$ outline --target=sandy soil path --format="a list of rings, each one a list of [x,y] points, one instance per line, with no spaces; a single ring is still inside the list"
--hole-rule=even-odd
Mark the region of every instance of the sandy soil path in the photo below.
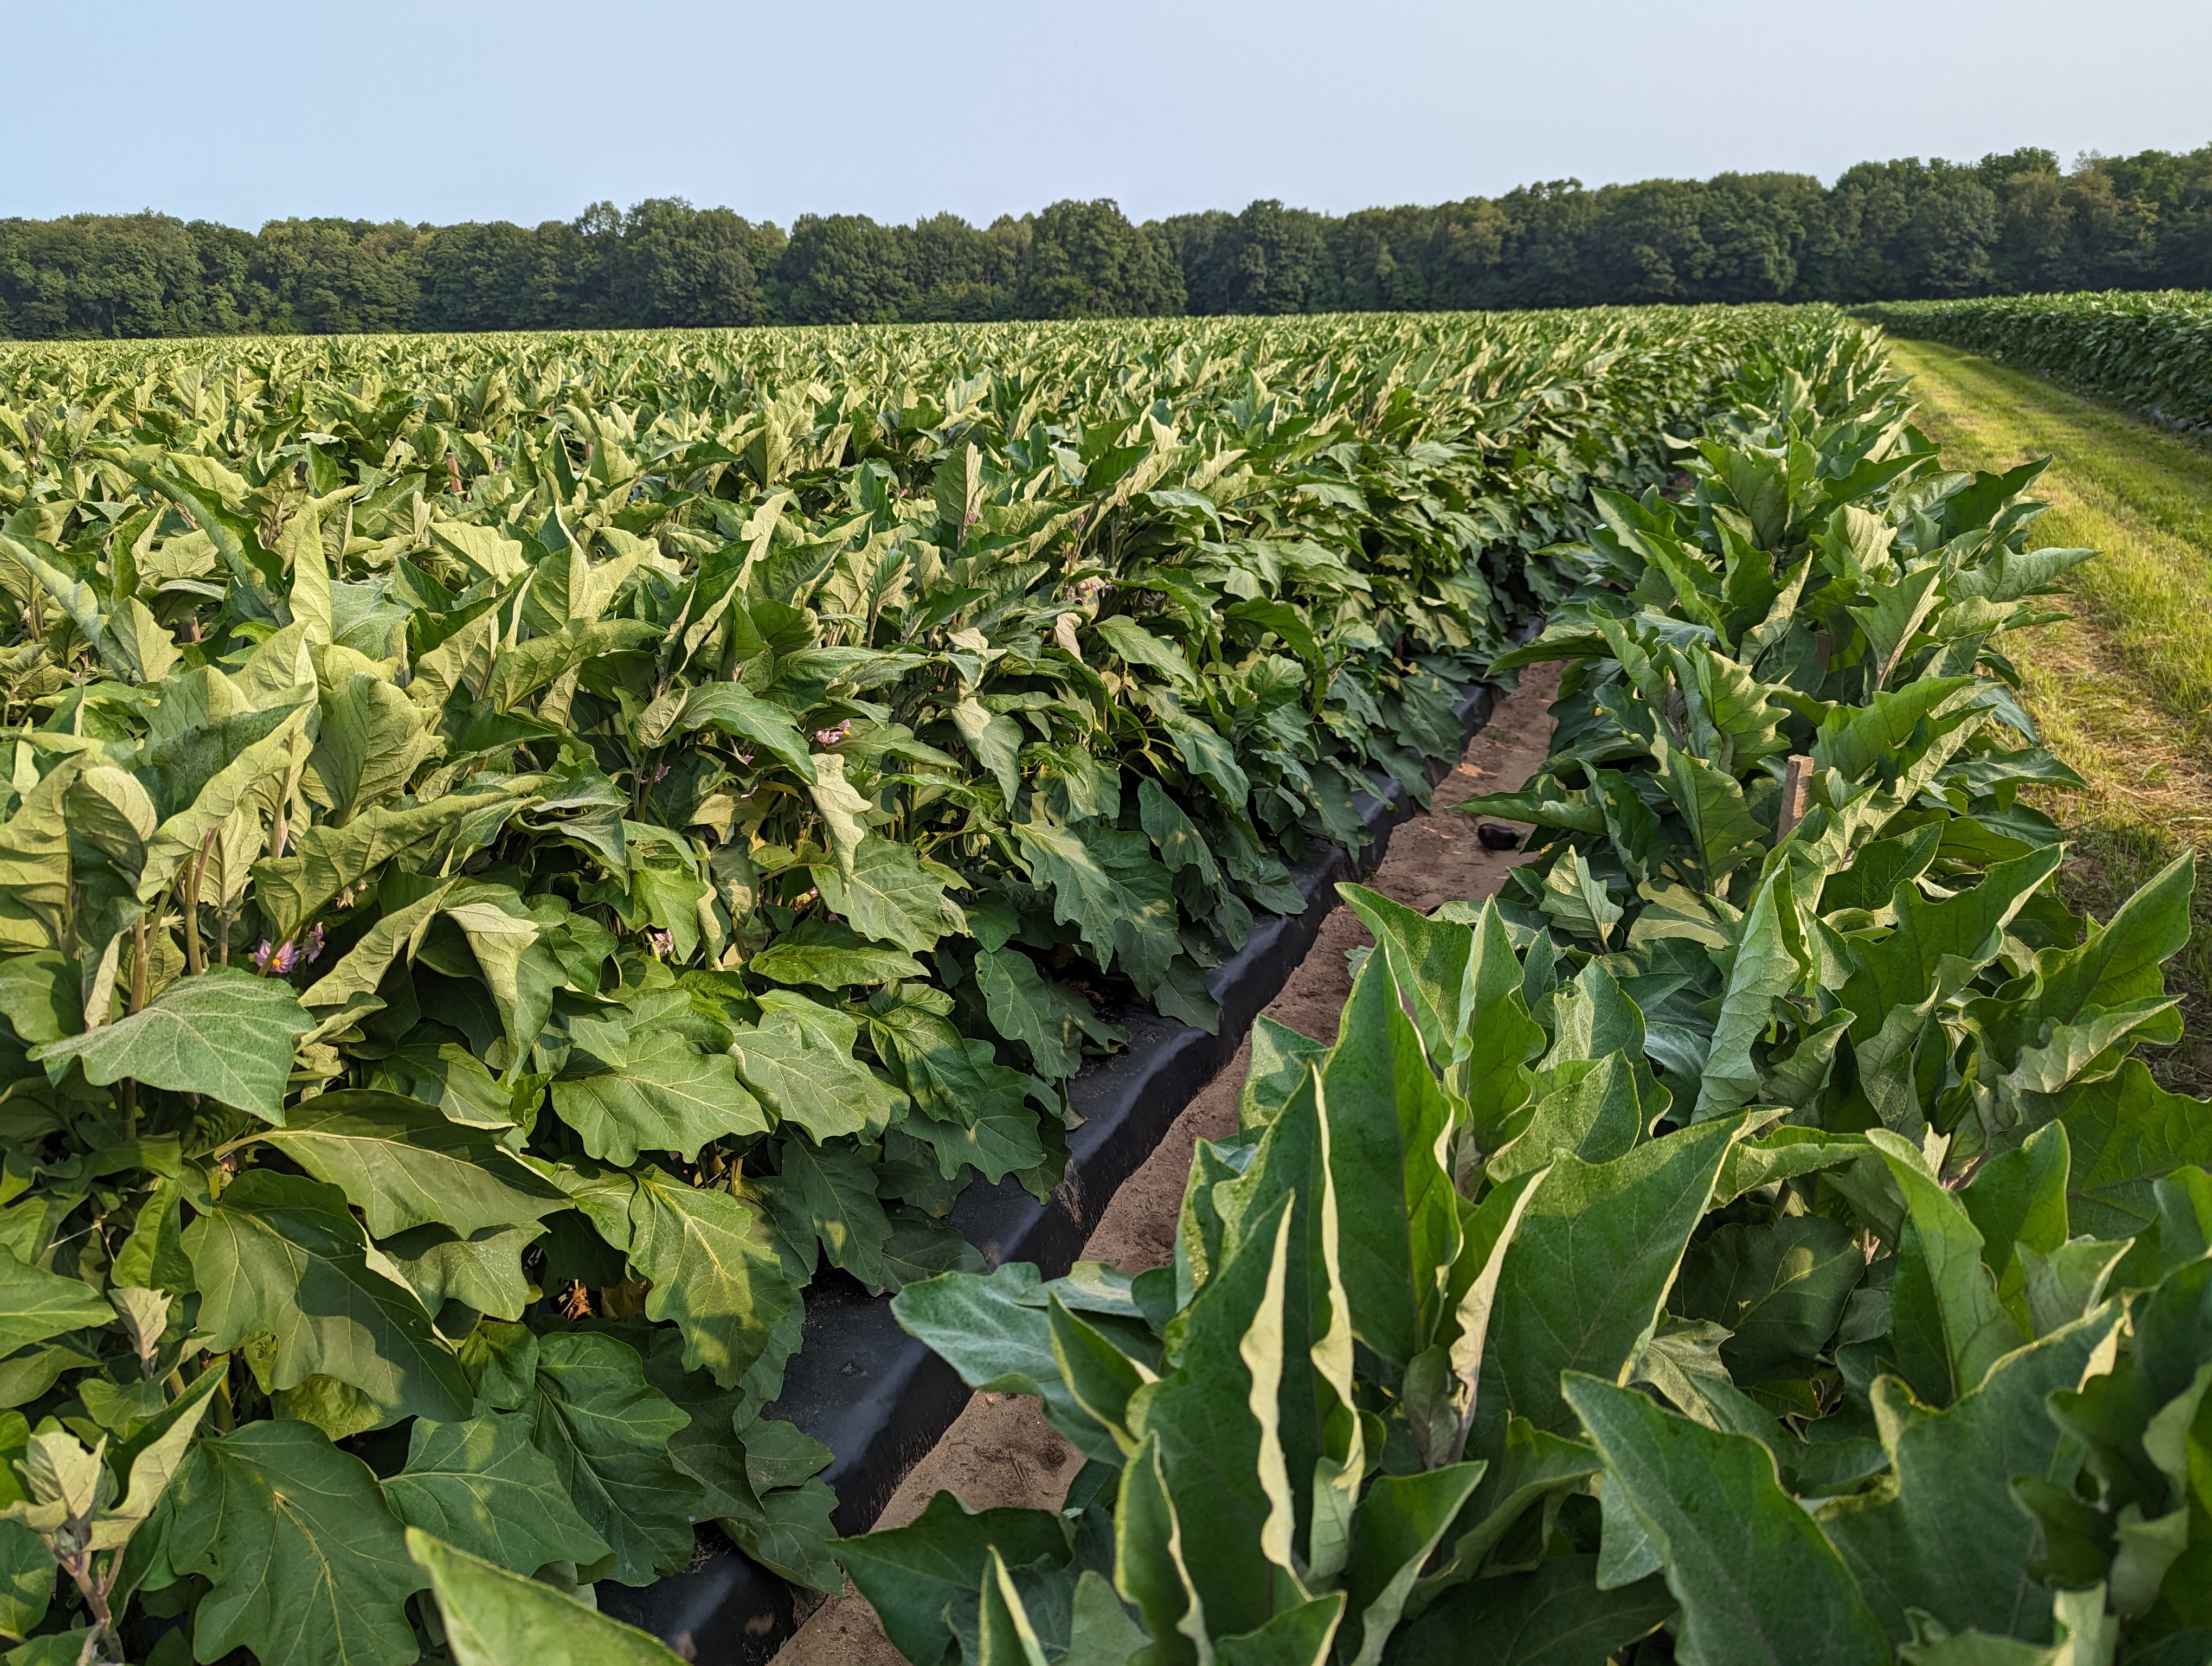
[[[1387,858],[1367,884],[1395,899],[1425,912],[1452,898],[1479,899],[1494,893],[1521,854],[1483,849],[1471,819],[1448,808],[1471,794],[1516,789],[1541,763],[1548,746],[1557,668],[1534,667],[1470,743],[1460,764],[1435,793],[1436,813],[1415,817],[1394,832]],[[1026,1396],[978,1395],[901,1486],[876,1523],[878,1529],[906,1524],[941,1490],[951,1490],[972,1508],[1057,1506],[1081,1462]],[[1249,1060],[1249,1043],[1185,1110],[1159,1146],[1115,1196],[1083,1255],[1135,1272],[1169,1261],[1186,1172],[1195,1140],[1235,1133],[1237,1098]],[[1339,1013],[1350,991],[1346,953],[1371,939],[1355,917],[1340,905],[1325,920],[1314,947],[1266,1012],[1268,1017],[1317,1040],[1333,1041]],[[817,1610],[776,1657],[776,1666],[901,1666],[902,1657],[884,1637],[871,1606],[849,1584]]]

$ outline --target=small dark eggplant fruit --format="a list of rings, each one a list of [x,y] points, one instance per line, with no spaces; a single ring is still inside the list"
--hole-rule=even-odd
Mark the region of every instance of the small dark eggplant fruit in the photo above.
[[[1478,839],[1484,848],[1495,852],[1516,848],[1520,842],[1520,836],[1510,827],[1495,822],[1482,822],[1478,824]]]

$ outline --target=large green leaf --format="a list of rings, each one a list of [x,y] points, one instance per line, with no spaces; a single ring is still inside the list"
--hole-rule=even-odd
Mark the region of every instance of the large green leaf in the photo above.
[[[814,870],[824,902],[866,938],[892,943],[910,952],[930,948],[945,929],[943,913],[944,880],[925,869],[913,847],[871,835],[854,851],[849,874],[833,863]]]
[[[1762,1225],[1723,1225],[1703,1239],[1684,1260],[1679,1286],[1669,1304],[1685,1317],[1714,1321],[1733,1333],[1721,1348],[1721,1358],[1735,1380],[1749,1383],[1782,1374],[1793,1363],[1808,1360],[1824,1348],[1835,1331],[1849,1297],[1865,1273],[1866,1257],[1857,1237],[1841,1221],[1820,1216],[1795,1216]]]
[[[978,1595],[976,1659],[1006,1666],[1048,1666],[1042,1644],[1000,1553],[994,1547],[987,1551]]]
[[[2003,1055],[2008,1062],[2017,1047],[2040,1043],[2044,1024],[2069,1024],[2091,1008],[2113,1009],[2162,993],[2162,964],[2180,950],[2188,939],[2195,884],[2195,852],[2187,850],[2148,880],[2101,927],[2093,924],[2079,946],[2045,949],[2036,955],[2037,985],[2010,1017]],[[2178,1026],[2163,1034],[2147,1035],[2144,1039],[2172,1040],[2180,1034]]]
[[[1903,746],[1921,721],[1965,703],[1958,697],[1975,683],[1973,678],[1924,678],[1899,690],[1876,692],[1865,706],[1838,706],[1821,717],[1811,756],[1815,770],[1840,769],[1847,779],[1863,781],[1881,760]]]
[[[2064,1126],[2072,1153],[2067,1198],[2070,1229],[2098,1238],[2114,1239],[2138,1235],[2157,1220],[2158,1210],[2152,1189],[2155,1179],[2178,1167],[2212,1165],[2212,1108],[2204,1101],[2170,1091],[2159,1085],[2140,1059],[2128,1059],[2113,1075],[2067,1090],[2058,1101],[2058,1117]]]
[[[485,1228],[465,1238],[441,1225],[415,1228],[384,1240],[377,1248],[414,1291],[428,1311],[438,1316],[447,1301],[509,1321],[517,1320],[538,1292],[525,1274],[521,1256],[547,1230],[539,1223]]]
[[[1276,1429],[1297,1516],[1305,1533],[1310,1575],[1318,1584],[1340,1572],[1352,1552],[1354,1511],[1372,1431],[1354,1422],[1357,1318],[1342,1276],[1340,1198],[1333,1172],[1332,1128],[1322,1107],[1319,1080],[1310,1068],[1266,1127],[1240,1180],[1222,1185],[1229,1147],[1202,1144],[1187,1187],[1172,1275],[1176,1288],[1186,1292],[1214,1278],[1224,1262],[1247,1254],[1278,1197],[1292,1200],[1282,1319],[1287,1357],[1295,1359],[1301,1349],[1313,1369],[1287,1368],[1277,1409]],[[1181,1322],[1169,1321],[1169,1335],[1179,1337]],[[1165,1286],[1170,1269],[1148,1276]]]
[[[343,828],[313,826],[298,836],[295,854],[254,862],[255,899],[279,932],[290,935],[349,887],[358,886],[392,859],[452,835],[477,817],[496,820],[512,813],[523,800],[514,789],[453,793],[427,803],[402,807],[374,806],[358,814]],[[454,890],[460,892],[471,881],[456,881]]]
[[[845,932],[843,939],[781,938],[747,962],[746,970],[778,983],[838,990],[848,985],[866,985],[921,976],[924,968],[910,954],[862,940],[855,933]],[[816,871],[824,882],[832,867]]]
[[[1188,1559],[1189,1573],[1209,1629],[1224,1637],[1252,1631],[1302,1597],[1293,1570],[1294,1503],[1279,1432],[1279,1387],[1289,1351],[1284,1319],[1285,1284],[1292,1223],[1288,1194],[1278,1194],[1245,1222],[1242,1247],[1200,1289],[1181,1318],[1184,1327],[1176,1370],[1139,1389],[1127,1405],[1130,1432],[1141,1442],[1154,1441],[1186,1544],[1201,1547]]]
[[[892,1212],[890,1236],[883,1250],[886,1286],[896,1292],[912,1284],[951,1271],[983,1272],[987,1264],[981,1253],[948,1222],[933,1218],[911,1206]]]
[[[1200,1657],[1194,1645],[1206,1642],[1205,1616],[1185,1553],[1185,1541],[1173,1499],[1167,1490],[1159,1438],[1149,1436],[1131,1456],[1124,1469],[1114,1517],[1115,1590],[1139,1612],[1144,1628],[1154,1640],[1153,1659],[1165,1666],[1187,1666]]]
[[[1602,962],[1592,962],[1571,981],[1558,984],[1552,992],[1549,1022],[1556,1039],[1541,1062],[1547,1069],[1572,1061],[1595,1061],[1620,1053],[1631,1066],[1643,1061],[1647,1047],[1647,1026],[1640,1009]]]
[[[1748,812],[1739,782],[1705,761],[1680,750],[1671,750],[1659,780],[1691,835],[1690,854],[1702,873],[1708,890],[1719,890],[1725,877],[1748,860],[1764,842],[1767,832]]]
[[[727,1517],[757,1509],[756,1484],[747,1445],[758,1422],[764,1450],[775,1445],[775,1430],[791,1427],[754,1418],[743,1389],[720,1389],[709,1375],[684,1365],[682,1335],[672,1327],[657,1327],[635,1339],[641,1343],[646,1380],[690,1420],[670,1441],[670,1452],[678,1467],[698,1481],[702,1487],[696,1513]],[[763,1475],[760,1486],[781,1477]]]
[[[1061,1377],[1078,1402],[1112,1435],[1125,1453],[1137,1444],[1128,1432],[1127,1403],[1132,1395],[1155,1375],[1144,1362],[1130,1357],[1117,1342],[1083,1317],[1070,1310],[1055,1292],[1049,1296],[1048,1311],[1052,1352]]]
[[[270,1170],[254,1169],[231,1183],[213,1210],[197,1218],[182,1235],[201,1295],[198,1324],[212,1352],[228,1352],[258,1336],[271,1339],[264,1381],[271,1389],[293,1389],[313,1375],[336,1377],[360,1395],[387,1422],[409,1413],[452,1421],[468,1415],[473,1398],[466,1377],[413,1293],[371,1264],[368,1241],[339,1189]]]
[[[1094,826],[1073,828],[1033,822],[1018,824],[1013,830],[1042,887],[1051,890],[1056,919],[1076,927],[1103,964],[1111,958],[1145,990],[1160,982],[1179,946],[1175,931],[1176,914],[1168,871],[1152,858],[1145,836]]]
[[[807,1238],[819,1242],[831,1262],[876,1290],[884,1286],[883,1250],[891,1228],[877,1195],[875,1173],[865,1158],[849,1146],[817,1146],[802,1138],[786,1140],[781,1146],[781,1165],[777,1177],[779,1198],[787,1195],[795,1216],[805,1224]]]
[[[1392,974],[1410,1007],[1423,1045],[1433,1059],[1451,1059],[1471,1027],[1468,1023],[1475,994],[1470,976],[1470,961],[1475,953],[1476,931],[1467,925],[1430,917],[1361,885],[1341,884],[1335,888],[1346,906],[1367,927],[1390,962]]]
[[[1684,1657],[1703,1663],[1885,1663],[1890,1655],[1881,1627],[1844,1563],[1813,1521],[1778,1484],[1772,1455],[1753,1438],[1706,1428],[1658,1408],[1637,1391],[1571,1371],[1561,1389],[1605,1459],[1604,1487],[1620,1488],[1628,1508],[1648,1538],[1682,1611],[1679,1646]]]
[[[2021,1146],[1992,1153],[1974,1172],[1969,1184],[1955,1191],[1982,1238],[1984,1264],[1999,1281],[2001,1300],[2020,1286],[2018,1275],[2008,1279],[2017,1247],[2046,1257],[2058,1250],[2069,1237],[2067,1201],[2071,1152],[2063,1125],[2047,1125],[2033,1133]]]
[[[562,1489],[586,1523],[614,1548],[604,1577],[641,1586],[688,1563],[694,1547],[693,1522],[703,1497],[701,1484],[671,1462],[668,1443],[688,1422],[687,1415],[647,1383],[637,1353],[611,1336],[577,1332],[555,1332],[538,1340],[536,1373],[524,1408],[531,1415],[532,1444],[550,1462]]]
[[[1095,621],[1095,629],[1130,666],[1142,665],[1157,671],[1179,688],[1194,687],[1197,681],[1189,660],[1178,649],[1127,615],[1111,615]]]
[[[640,619],[605,619],[569,626],[554,634],[502,646],[495,656],[483,692],[495,712],[507,713],[565,672],[599,656],[647,646],[661,635],[656,627]]]
[[[948,1607],[957,1614],[974,1605],[992,1548],[1019,1566],[1065,1557],[1068,1545],[1063,1523],[1049,1511],[1007,1508],[971,1512],[953,1493],[939,1491],[910,1525],[837,1541],[834,1550],[858,1589],[871,1601],[886,1635],[910,1663],[935,1666],[956,1653],[956,1634],[947,1621]]]
[[[1359,1503],[1352,1523],[1352,1555],[1345,1577],[1347,1612],[1358,1629],[1355,1666],[1376,1666],[1399,1621],[1415,1579],[1480,1481],[1486,1465],[1479,1462],[1449,1465],[1410,1475],[1376,1477]]]
[[[1941,563],[1923,566],[1905,575],[1899,581],[1875,587],[1874,605],[1847,609],[1866,634],[1874,663],[1874,684],[1877,689],[1886,683],[1913,636],[1941,598],[1940,586],[1946,571]]]
[[[1216,729],[1193,718],[1170,714],[1163,719],[1164,728],[1187,769],[1206,785],[1231,813],[1243,814],[1252,794],[1248,777],[1235,758],[1234,748]]]
[[[1915,1146],[1885,1129],[1868,1134],[1904,1197],[1933,1295],[1936,1318],[1941,1329],[1950,1399],[1956,1399],[1978,1384],[1996,1361],[2026,1340],[1998,1300],[1995,1278],[1984,1261],[1984,1239],[1959,1197],[1940,1183]]]
[[[866,818],[872,803],[849,783],[844,772],[845,758],[836,753],[816,754],[813,759],[814,779],[806,789],[841,868],[850,868],[867,833]]]
[[[1086,1455],[1116,1462],[1120,1450],[1067,1388],[1054,1353],[1047,1298],[1034,1265],[1011,1262],[988,1276],[956,1272],[909,1285],[893,1299],[891,1311],[902,1328],[935,1350],[973,1389],[1039,1395],[1048,1421]]]
[[[512,1666],[515,1662],[561,1660],[573,1666],[673,1666],[681,1659],[652,1636],[615,1620],[544,1583],[507,1571],[410,1525],[404,1540],[410,1555],[428,1578],[455,1666]]]
[[[792,769],[802,781],[811,784],[816,778],[811,755],[791,714],[781,707],[756,696],[734,682],[702,684],[691,690],[671,729],[672,735],[712,727],[739,742],[755,744]]]
[[[1561,1372],[1571,1370],[1618,1379],[1655,1324],[1692,1230],[1705,1212],[1718,1170],[1742,1125],[1733,1120],[1704,1124],[1648,1142],[1611,1163],[1592,1165],[1569,1155],[1559,1158],[1526,1204],[1516,1237],[1508,1250],[1492,1313],[1476,1402],[1473,1450],[1497,1462],[1504,1458],[1509,1414],[1524,1418],[1538,1430],[1572,1432],[1573,1414],[1560,1397]]]
[[[464,883],[447,897],[443,916],[461,931],[497,1012],[509,1046],[519,1051],[535,1043],[551,1012],[555,988],[565,979],[542,940],[544,927],[520,897],[508,887]]]
[[[1530,1107],[1526,1126],[1486,1166],[1491,1180],[1501,1182],[1535,1171],[1559,1153],[1571,1152],[1588,1163],[1607,1162],[1623,1154],[1637,1143],[1649,1118],[1638,1097],[1636,1074],[1626,1054],[1614,1051],[1589,1065],[1577,1061],[1543,1073],[1547,1080],[1557,1075],[1565,1079]]]
[[[465,1237],[491,1227],[532,1222],[567,1206],[565,1194],[516,1158],[486,1130],[454,1124],[433,1108],[397,1095],[365,1090],[341,1090],[317,1097],[294,1110],[285,1126],[261,1137],[319,1180],[340,1188],[365,1216],[371,1236],[381,1238],[413,1227],[442,1223]]]
[[[1096,1018],[1088,1005],[1065,987],[1043,978],[1028,956],[1011,948],[982,951],[976,956],[976,978],[988,1002],[990,1019],[1000,1034],[1027,1045],[1038,1073],[1053,1080],[1075,1074],[1085,1037],[1102,1043],[1113,1034]]]
[[[58,1566],[54,1554],[39,1535],[17,1520],[0,1524],[0,1637],[13,1642],[24,1637],[46,1617],[55,1593]]]
[[[1397,1635],[1389,1657],[1394,1666],[1454,1666],[1478,1659],[1491,1666],[1602,1666],[1629,1644],[1651,1633],[1675,1612],[1675,1600],[1657,1575],[1608,1591],[1595,1589],[1597,1558],[1580,1554],[1542,1560],[1534,1571],[1489,1578],[1452,1589]]]
[[[1505,923],[1493,900],[1486,902],[1475,922],[1468,971],[1469,993],[1463,1023],[1452,1050],[1454,1084],[1464,1097],[1477,1137],[1489,1142],[1507,1117],[1527,1103],[1532,1090],[1528,1064],[1544,1053],[1547,1039],[1543,1028],[1531,1017],[1522,988],[1524,971],[1513,950]]]
[[[0,1354],[5,1354],[70,1331],[106,1325],[115,1320],[115,1310],[94,1287],[80,1280],[26,1264],[13,1250],[0,1245]]]
[[[1795,988],[1807,973],[1801,948],[1802,929],[1789,866],[1781,865],[1761,885],[1743,924],[1699,1085],[1693,1120],[1728,1115],[1749,1102],[1759,1089],[1763,1075],[1751,1051],[1770,1026],[1776,1000]]]
[[[1955,1631],[1976,1627],[1996,1635],[2049,1639],[2049,1596],[2029,1569],[2041,1533],[2037,1523],[2013,1498],[2013,1477],[2054,1477],[2062,1436],[2044,1407],[2052,1391],[2076,1388],[2118,1316],[2111,1304],[2000,1360],[1982,1382],[1948,1409],[1935,1413],[1915,1402],[1902,1381],[1878,1378],[1872,1397],[1877,1426],[1893,1467],[1893,1483],[1872,1493],[1835,1500],[1821,1507],[1819,1518],[1893,1639],[1911,1636],[1908,1610],[1919,1609]]]
[[[551,1085],[552,1103],[562,1121],[575,1129],[589,1154],[605,1162],[635,1163],[641,1151],[673,1151],[690,1160],[708,1140],[766,1131],[769,1122],[755,1097],[739,1084],[737,1066],[726,1055],[702,1052],[677,1032],[600,1022],[578,1038],[588,1057],[573,1057],[566,1073]]]
[[[406,1466],[382,1484],[386,1500],[396,1518],[519,1573],[532,1573],[550,1562],[590,1564],[608,1554],[611,1547],[575,1511],[548,1459],[530,1443],[530,1420],[521,1414],[489,1411],[461,1423],[418,1420],[411,1428]]]
[[[966,1038],[945,1016],[907,992],[900,1000],[872,1005],[868,1023],[878,1055],[895,1067],[902,1083],[917,1107],[940,1122],[972,1125],[989,1116],[1021,1117],[1031,1083],[1026,1074],[998,1063],[988,1042]]]
[[[33,1045],[60,1040],[82,1023],[82,995],[77,971],[62,955],[50,951],[40,951],[0,959],[0,1010],[21,1042]]]
[[[288,984],[231,968],[212,967],[197,976],[179,978],[160,992],[142,1011],[99,1028],[33,1049],[31,1055],[57,1077],[70,1059],[81,1060],[87,1079],[102,1086],[129,1077],[149,1086],[207,1096],[276,1124],[283,1122],[283,1101],[296,1039],[314,1026]]]
[[[1446,1272],[1456,1256],[1459,1234],[1456,1205],[1446,1163],[1451,1114],[1413,1025],[1401,1011],[1399,988],[1387,958],[1377,955],[1364,964],[1341,1019],[1340,1039],[1321,1074],[1322,1109],[1329,1126],[1329,1164],[1337,1195],[1342,1277],[1358,1337],[1383,1357],[1402,1365],[1427,1346],[1441,1317]]]
[[[402,690],[380,677],[356,672],[342,687],[325,690],[320,702],[320,726],[308,766],[310,791],[329,806],[331,824],[342,826],[355,812],[402,789],[418,766],[438,745],[418,707]]]
[[[762,1001],[768,1008],[758,1025],[737,1031],[732,1049],[738,1076],[775,1117],[796,1126],[818,1142],[840,1135],[881,1133],[902,1101],[852,1055],[858,1023],[846,1014],[799,998],[771,992]],[[788,1004],[769,1006],[771,996]]]
[[[690,1185],[650,1164],[631,1174],[585,1170],[572,1172],[568,1180],[576,1201],[608,1244],[626,1252],[632,1274],[649,1286],[645,1304],[648,1317],[676,1322],[684,1337],[685,1367],[708,1370],[723,1387],[734,1387],[769,1346],[773,1332],[797,1302],[765,1214],[752,1198],[717,1187]]]
[[[178,806],[149,836],[135,889],[141,902],[154,902],[213,832],[243,811],[251,818],[255,802],[280,783],[305,742],[304,732],[312,709],[312,688],[303,684],[296,691],[297,705],[288,711],[276,706],[238,725],[218,725],[186,742],[204,758],[211,751],[221,764],[210,779],[191,781],[191,795],[187,804],[178,789],[187,784],[171,774],[169,793],[156,793],[157,801]],[[150,746],[133,771],[143,777],[165,773],[176,748]],[[247,734],[270,730],[245,745]]]
[[[1293,1607],[1286,1607],[1262,1626],[1243,1634],[1220,1638],[1215,1643],[1215,1659],[1224,1666],[1327,1666],[1346,1609],[1345,1593],[1329,1592]]]
[[[1856,945],[1861,964],[1844,985],[1840,1002],[1858,1016],[1851,1029],[1854,1042],[1873,1036],[1893,1008],[1914,1006],[1936,988],[1956,988],[1966,972],[1984,964],[1998,952],[2003,928],[2057,866],[2064,852],[2055,844],[1992,866],[1981,884],[1937,902],[1926,902],[1911,882],[1899,885],[1892,900],[1897,917],[1896,929],[1881,940]]]
[[[1610,943],[1613,928],[1622,917],[1622,907],[1613,900],[1606,878],[1592,870],[1580,848],[1570,848],[1554,861],[1545,875],[1540,906],[1545,915],[1559,922],[1559,927],[1577,936],[1595,940],[1603,948]]]
[[[811,1478],[797,1485],[773,1489],[756,1489],[753,1501],[719,1518],[725,1531],[756,1561],[799,1584],[830,1594],[842,1589],[842,1577],[828,1547],[835,1535],[831,1519],[839,1504],[836,1494],[819,1478]]]
[[[969,1166],[982,1172],[988,1183],[995,1185],[1009,1173],[1022,1173],[1034,1180],[1031,1172],[1048,1159],[1036,1112],[1024,1103],[999,1095],[974,1106],[975,1120],[970,1123],[941,1121],[933,1113],[908,1118],[903,1132],[930,1147],[936,1156],[940,1177],[947,1182],[957,1180]],[[1056,1173],[1046,1177],[1048,1189],[1059,1180]]]
[[[1012,806],[1019,791],[1018,755],[1024,740],[1023,728],[1013,718],[989,710],[970,695],[948,708],[946,714],[973,757],[999,785],[1006,805]]]
[[[65,941],[65,919],[74,905],[71,850],[64,798],[83,761],[64,759],[25,791],[14,813],[0,824],[0,930],[11,951],[51,952]],[[83,1021],[81,994],[59,1000],[64,1030]]]
[[[1249,1035],[1249,1061],[1239,1099],[1239,1126],[1248,1130],[1271,1123],[1309,1078],[1313,1063],[1326,1057],[1329,1048],[1262,1014],[1256,1018]]]
[[[278,1420],[255,1422],[198,1444],[175,1485],[167,1540],[167,1558],[179,1572],[204,1576],[211,1585],[194,1613],[195,1653],[211,1660],[245,1645],[266,1666],[404,1666],[417,1657],[416,1642],[403,1604],[425,1581],[408,1557],[400,1524],[387,1510],[373,1472],[359,1459],[333,1448],[321,1432],[304,1422]]]
[[[1219,883],[1219,868],[1214,854],[1197,827],[1154,778],[1146,775],[1139,780],[1139,793],[1141,824],[1160,856],[1161,862],[1172,873],[1192,867],[1208,886]]]

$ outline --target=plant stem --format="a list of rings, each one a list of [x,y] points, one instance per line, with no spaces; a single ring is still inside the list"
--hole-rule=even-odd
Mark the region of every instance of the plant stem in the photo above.
[[[205,969],[198,926],[198,898],[210,848],[220,830],[212,828],[204,838],[197,855],[188,867],[184,894],[184,922],[185,958],[188,975],[198,975]]]
[[[106,1577],[95,1577],[92,1569],[93,1552],[86,1547],[57,1558],[62,1567],[77,1585],[94,1622],[86,1651],[79,1654],[79,1660],[102,1661],[111,1657],[104,1644],[120,1642],[116,1637],[107,1596],[122,1556],[119,1551],[112,1555]]]
[[[132,1015],[142,1010],[146,1000],[148,935],[143,914],[133,924],[132,963],[126,1009]],[[136,1136],[139,1117],[137,1080],[125,1077],[119,1085],[118,1099],[124,1114],[126,1137]]]

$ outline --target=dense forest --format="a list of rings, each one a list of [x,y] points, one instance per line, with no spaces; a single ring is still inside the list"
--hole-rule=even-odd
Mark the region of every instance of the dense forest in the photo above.
[[[1905,299],[2075,289],[2212,287],[2212,144],[2189,153],[2084,157],[2066,169],[2049,150],[2023,149],[1967,164],[1910,159],[1854,166],[1831,185],[1798,173],[1723,174],[1706,181],[1656,179],[1589,189],[1572,179],[1522,187],[1499,198],[1328,216],[1267,202],[1133,225],[1112,201],[1065,202],[980,229],[948,213],[899,227],[855,216],[801,216],[790,230],[675,199],[593,205],[574,222],[430,226],[325,219],[272,221],[256,233],[155,213],[0,220],[0,336],[24,338],[172,336],[246,331],[405,331],[1550,307],[1606,303]]]

